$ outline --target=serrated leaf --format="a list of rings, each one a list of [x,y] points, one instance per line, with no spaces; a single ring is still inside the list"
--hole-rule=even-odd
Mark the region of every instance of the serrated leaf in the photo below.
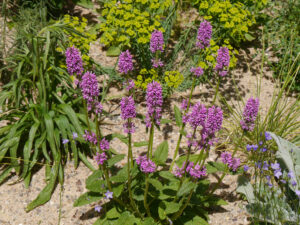
[[[179,190],[177,194],[178,197],[180,197],[187,194],[196,187],[196,184],[187,180],[185,180]]]
[[[162,220],[166,219],[166,213],[165,212],[166,206],[164,202],[160,202],[158,209],[159,218]]]
[[[111,177],[110,180],[113,182],[123,182],[127,181],[128,177],[127,170],[128,165],[126,164],[116,175]]]
[[[125,155],[124,154],[120,154],[118,155],[117,155],[113,157],[108,160],[107,159],[108,167],[110,167],[114,165],[120,161],[124,159]]]
[[[106,191],[105,186],[105,182],[102,177],[102,173],[103,174],[101,170],[96,170],[98,171],[94,171],[86,180],[86,187],[89,191],[94,192],[102,193]]]
[[[148,180],[150,184],[154,187],[159,191],[163,189],[163,185],[161,183],[158,179],[149,178]]]
[[[208,162],[207,165],[209,165],[217,169],[217,171],[221,172],[225,172],[226,170],[226,165],[224,163],[218,162]]]
[[[119,197],[124,189],[124,183],[120,183],[122,184],[114,185],[112,188],[112,190],[115,196],[118,197]]]
[[[160,176],[166,179],[171,181],[172,180],[177,180],[177,179],[171,172],[167,171],[160,171],[159,174]]]
[[[106,217],[110,219],[117,218],[121,217],[120,216],[120,214],[114,206],[113,208],[109,210],[106,214]]]
[[[163,141],[157,148],[155,152],[154,153],[154,157],[155,161],[159,164],[165,164],[166,161],[168,156],[168,143],[167,141]]]
[[[182,126],[182,115],[180,109],[175,105],[174,104],[174,109],[175,119],[177,126],[180,127]]]

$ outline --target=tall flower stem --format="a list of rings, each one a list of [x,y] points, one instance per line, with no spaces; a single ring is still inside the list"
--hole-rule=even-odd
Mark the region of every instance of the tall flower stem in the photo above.
[[[152,159],[152,152],[153,146],[154,130],[154,122],[152,122],[151,125],[149,137],[148,149],[147,153],[147,157],[148,159]]]
[[[86,114],[85,112],[86,116],[86,122],[88,127],[88,131],[91,132],[91,130],[88,116],[87,102],[84,100],[84,107]]]
[[[220,79],[221,78],[217,75],[218,76],[217,80],[218,78],[217,85],[215,90],[215,94],[213,100],[212,105],[214,105],[219,91]]]
[[[133,161],[132,146],[132,136],[130,132],[128,135],[128,167],[131,168],[129,167],[133,168]]]
[[[179,218],[183,212],[184,210],[188,205],[188,204],[190,201],[193,194],[194,190],[192,189],[188,197],[188,198],[185,203],[180,209],[180,210],[170,219],[174,221],[175,220]]]
[[[182,140],[183,132],[185,127],[185,123],[182,123],[180,130],[180,132],[176,147],[175,152],[173,156],[173,158],[169,171],[172,171],[173,167],[174,166],[176,157],[177,157],[180,146],[181,140]],[[195,87],[196,81],[196,77],[194,77],[193,80],[192,88],[191,89],[189,98],[187,106],[187,110],[186,108],[185,113],[187,113],[189,109],[190,105],[193,92]]]
[[[145,186],[144,201],[144,206],[146,210],[148,217],[151,217],[151,213],[149,207],[147,203],[147,198],[149,186],[148,177],[150,175],[146,174],[146,182]]]

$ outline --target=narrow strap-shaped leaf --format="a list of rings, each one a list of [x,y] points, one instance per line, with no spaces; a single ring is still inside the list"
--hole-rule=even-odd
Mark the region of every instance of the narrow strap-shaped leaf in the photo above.
[[[65,104],[61,104],[60,107],[66,114],[69,118],[69,119],[74,126],[78,134],[81,136],[83,135],[83,131],[81,127],[78,119],[75,112],[74,111],[71,107],[70,105]]]
[[[9,149],[11,147],[15,145],[19,142],[19,137],[14,137],[14,138],[6,140],[2,145],[1,143],[0,150],[0,163],[4,157]]]
[[[9,176],[11,171],[13,168],[14,167],[8,167],[4,170],[3,170],[0,176],[0,185],[4,180],[5,182],[5,179]]]
[[[55,141],[54,126],[53,121],[49,114],[45,114],[44,117],[46,128],[47,135],[47,139],[49,143],[51,150],[53,152],[54,158],[57,153],[56,144],[55,146]]]
[[[79,157],[82,161],[90,170],[95,171],[96,171],[96,170],[92,164],[88,161],[86,157],[83,153],[79,151],[78,154],[79,152]]]
[[[34,123],[34,124],[31,128],[29,134],[27,142],[26,142],[23,150],[23,154],[24,162],[23,171],[21,177],[25,178],[26,174],[27,175],[29,164],[30,156],[33,144],[33,142],[35,138],[36,133],[39,127],[40,123]]]
[[[59,154],[58,153],[55,159],[55,162],[51,170],[50,180],[48,184],[46,186],[39,194],[37,197],[37,198],[27,205],[26,210],[28,212],[41,205],[44,204],[49,201],[54,190],[58,174],[60,163],[59,163],[61,159]]]

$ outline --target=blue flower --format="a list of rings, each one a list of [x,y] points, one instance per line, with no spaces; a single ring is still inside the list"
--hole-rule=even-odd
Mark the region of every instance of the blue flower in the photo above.
[[[252,145],[247,144],[246,149],[247,151],[251,151],[252,147]]]
[[[78,134],[75,132],[72,133],[73,139],[74,139],[78,138]]]
[[[112,199],[113,197],[113,192],[107,191],[105,194],[105,199]]]
[[[278,178],[279,180],[280,176],[282,176],[282,174],[281,170],[275,170],[274,172],[274,176]]]
[[[249,166],[248,165],[244,165],[244,170],[246,173],[249,169]]]
[[[271,135],[267,132],[265,132],[265,138],[267,141],[272,140],[272,139]]]
[[[62,142],[64,144],[66,144],[70,141],[67,139],[63,139]]]
[[[96,205],[94,209],[95,209],[96,213],[97,211],[99,214],[102,209],[102,207],[98,205]]]
[[[271,163],[271,168],[274,170],[282,170],[280,168],[280,164],[278,163]]]
[[[258,149],[258,145],[252,145],[253,150],[256,151]]]

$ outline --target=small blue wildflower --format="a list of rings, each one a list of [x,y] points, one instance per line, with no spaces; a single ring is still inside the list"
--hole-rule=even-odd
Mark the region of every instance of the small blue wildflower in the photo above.
[[[282,176],[282,174],[281,170],[275,170],[274,172],[274,176],[278,178],[279,180],[280,176]]]
[[[259,168],[261,168],[261,164],[262,165],[260,161],[256,162],[255,161],[255,166]]]
[[[281,170],[280,165],[279,163],[271,163],[271,168],[274,170]]]
[[[244,170],[246,173],[249,169],[249,166],[248,165],[244,165]]]
[[[263,153],[267,151],[267,148],[264,147],[259,150]]]
[[[299,199],[300,197],[300,190],[296,190],[295,192],[298,197]]]
[[[78,139],[78,134],[75,132],[73,132],[72,134],[74,141],[77,137]]]
[[[102,207],[100,205],[96,205],[94,209],[95,209],[96,213],[97,211],[99,214],[102,209]]]
[[[265,132],[265,138],[267,141],[272,140],[272,139],[271,135],[267,132]]]
[[[70,141],[67,139],[63,139],[62,142],[64,144],[66,144]]]
[[[252,147],[252,145],[247,144],[246,149],[248,152],[251,151]]]
[[[271,179],[272,178],[268,175],[267,174],[266,178],[269,182]]]
[[[294,188],[297,184],[298,183],[294,180],[292,180],[291,183]]]
[[[295,178],[294,175],[294,174],[291,170],[288,174],[288,178],[291,178],[289,179],[294,178]]]
[[[286,184],[286,180],[282,179],[281,178],[280,182]]]
[[[265,161],[264,160],[263,166],[263,170],[268,170],[269,166],[269,164]]]
[[[263,145],[263,141],[259,141],[259,145]]]
[[[253,150],[255,151],[259,148],[258,147],[257,145],[252,145]]]
[[[113,192],[107,191],[105,194],[105,199],[112,199],[113,197]]]

